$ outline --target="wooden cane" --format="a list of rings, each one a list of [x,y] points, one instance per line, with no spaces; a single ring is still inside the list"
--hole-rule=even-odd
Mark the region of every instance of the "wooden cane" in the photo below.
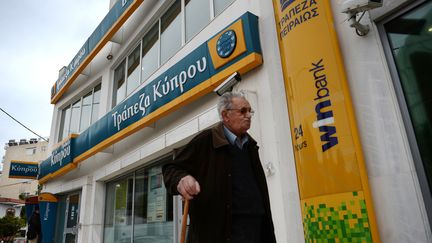
[[[185,202],[183,214],[182,221],[181,232],[180,243],[185,243],[186,234],[186,230],[187,220],[189,208],[189,200],[185,200]]]

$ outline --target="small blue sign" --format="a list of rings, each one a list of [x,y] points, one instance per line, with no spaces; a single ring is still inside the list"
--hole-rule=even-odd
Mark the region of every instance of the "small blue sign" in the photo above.
[[[236,46],[237,38],[235,32],[232,30],[227,30],[220,36],[217,42],[216,46],[218,55],[222,58],[226,58],[230,56],[234,51]]]
[[[38,163],[36,162],[31,162],[15,161],[11,161],[10,166],[9,174],[9,178],[36,179],[38,174]]]

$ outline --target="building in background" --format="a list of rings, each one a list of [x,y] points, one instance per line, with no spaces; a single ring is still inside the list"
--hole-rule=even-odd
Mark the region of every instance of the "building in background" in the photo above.
[[[23,200],[8,198],[0,197],[0,218],[1,218],[7,215],[14,215],[15,217],[19,217],[23,206],[24,206],[25,201]]]
[[[343,242],[431,242],[432,202],[431,198],[432,164],[432,115],[430,71],[432,50],[432,2],[419,0],[413,1],[402,0],[384,1],[383,6],[363,13],[364,6],[344,4],[357,1],[261,0],[123,0],[110,2],[111,10],[69,64],[63,68],[52,89],[53,114],[49,148],[50,156],[40,165],[39,178],[44,192],[53,194],[57,211],[44,225],[54,229],[54,242],[178,242],[181,213],[181,199],[167,194],[162,181],[161,166],[172,158],[196,134],[216,124],[219,120],[216,108],[218,96],[212,90],[237,71],[243,79],[233,89],[244,92],[256,111],[250,132],[260,145],[260,155],[267,177],[277,242],[324,242],[333,240]],[[380,1],[360,1],[372,4]],[[360,11],[356,17],[353,8]]]
[[[9,178],[9,174],[11,161],[39,162],[45,159],[48,155],[47,147],[49,143],[40,139],[32,138],[31,139],[9,140],[9,142],[5,144],[5,155],[3,161],[3,170],[0,179],[0,197],[18,200],[20,195],[36,195],[38,188],[38,181],[33,179],[25,179]]]

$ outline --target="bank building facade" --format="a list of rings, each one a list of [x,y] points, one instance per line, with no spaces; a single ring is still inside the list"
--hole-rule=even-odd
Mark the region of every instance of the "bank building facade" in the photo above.
[[[136,242],[173,243],[179,241],[183,201],[178,197],[167,194],[161,172],[162,166],[173,159],[178,151],[200,132],[217,124],[219,119],[216,107],[219,92],[232,89],[244,93],[255,112],[249,132],[258,142],[262,165],[266,175],[277,242],[386,242],[390,243],[431,242],[432,199],[432,97],[429,93],[432,88],[432,2],[423,1],[260,0],[119,0],[110,2],[110,11],[68,64],[61,69],[58,80],[53,80],[51,102],[54,106],[48,157],[39,165],[38,180],[43,192],[39,198],[45,242]]]

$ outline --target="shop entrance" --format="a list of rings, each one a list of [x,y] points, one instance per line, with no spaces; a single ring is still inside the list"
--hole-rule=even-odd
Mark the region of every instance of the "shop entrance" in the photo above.
[[[62,242],[65,243],[76,243],[78,237],[79,207],[80,197],[79,193],[74,193],[76,194],[71,194],[66,197],[65,223],[64,225],[63,238]]]

